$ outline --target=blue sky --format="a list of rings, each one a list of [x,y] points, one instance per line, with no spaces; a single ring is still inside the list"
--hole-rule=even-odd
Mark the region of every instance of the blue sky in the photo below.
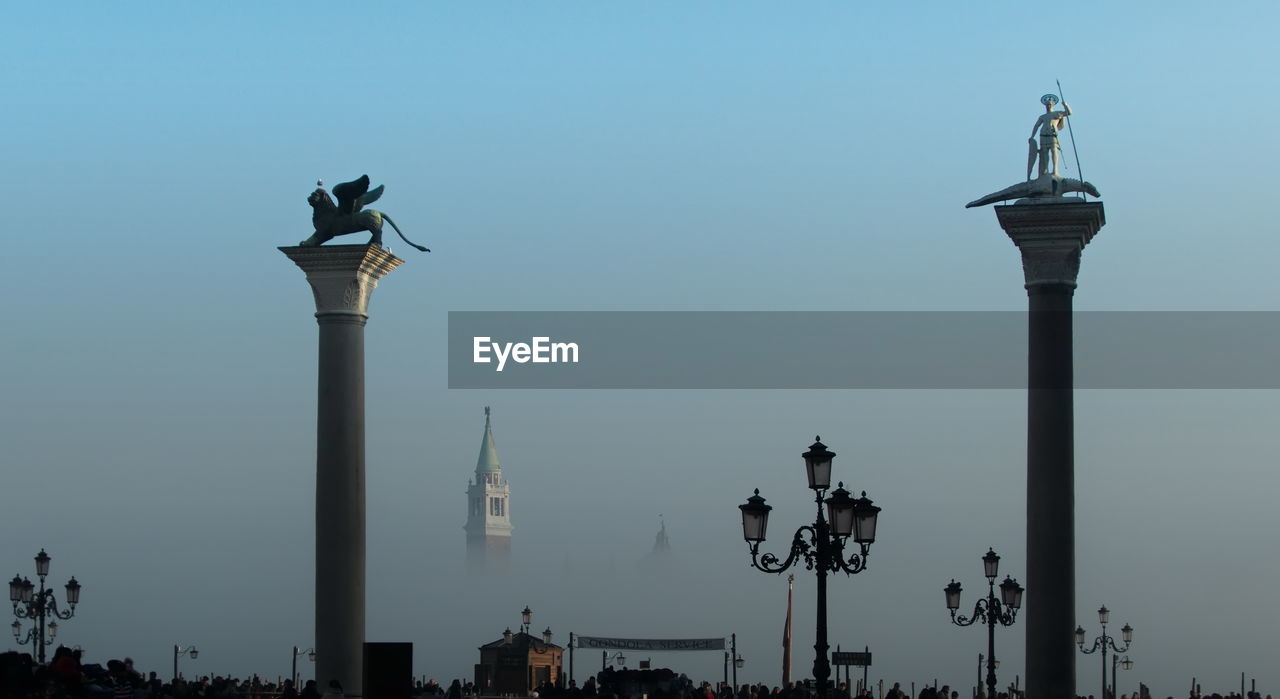
[[[309,635],[315,323],[303,278],[276,250],[311,233],[305,198],[319,177],[331,184],[366,173],[388,189],[379,203],[430,256],[387,240],[408,262],[374,293],[369,329],[370,581],[370,638],[412,639],[439,678],[467,675],[475,653],[529,603],[565,633],[635,634],[739,635],[751,679],[774,681],[780,581],[745,569],[733,509],[756,485],[805,514],[790,466],[818,431],[888,511],[875,569],[842,585],[833,609],[872,637],[886,681],[947,677],[964,687],[982,635],[944,626],[940,587],[955,576],[976,587],[980,553],[995,545],[1017,572],[1022,544],[1023,395],[1013,392],[486,392],[446,390],[443,328],[448,310],[1005,310],[1025,307],[1018,256],[987,211],[962,204],[1024,177],[1025,140],[1055,79],[1062,79],[1085,176],[1102,190],[1109,224],[1084,253],[1077,309],[1274,310],[1276,241],[1267,183],[1280,149],[1266,122],[1277,105],[1274,3],[900,3],[381,3],[29,4],[8,8],[0,50],[0,187],[12,203],[0,290],[16,313],[1,341],[0,449],[10,477],[0,504],[11,532],[0,559],[24,574],[40,545],[55,556],[54,583],[73,573],[86,585],[81,617],[62,626],[68,641],[163,671],[172,643],[202,643],[205,671],[270,674]],[[1102,602],[1139,630],[1135,674],[1159,696],[1178,696],[1196,673],[1207,688],[1228,689],[1243,669],[1269,689],[1280,683],[1269,663],[1271,558],[1274,392],[1096,392],[1077,398],[1078,599],[1085,628]],[[549,592],[533,600],[516,581],[476,590],[458,570],[465,484],[479,444],[482,405],[492,404],[518,531],[558,546],[517,549]],[[584,576],[647,551],[660,511],[698,580],[680,614],[617,612],[616,600],[661,600],[661,585]],[[434,629],[474,623],[481,630],[444,644]],[[1203,530],[1188,526],[1190,504],[1215,511]],[[1093,656],[1081,659],[1081,693],[1097,683]],[[719,659],[701,658],[689,671],[714,679]],[[1020,657],[1020,629],[998,641]],[[1068,176],[1081,166],[1064,138]]]

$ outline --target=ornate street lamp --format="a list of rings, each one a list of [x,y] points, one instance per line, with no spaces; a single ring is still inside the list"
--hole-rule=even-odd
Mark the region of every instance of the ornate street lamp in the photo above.
[[[39,664],[45,664],[45,647],[53,643],[58,627],[57,622],[53,620],[46,621],[49,617],[66,620],[74,616],[75,608],[79,601],[81,586],[73,576],[65,586],[65,599],[68,609],[59,611],[53,589],[45,589],[45,579],[49,571],[51,558],[42,548],[35,558],[39,588],[29,580],[16,575],[9,583],[10,598],[16,619],[33,619],[35,623],[26,633],[22,633],[22,623],[16,620],[11,627],[14,637],[20,645],[31,644],[35,646]]]
[[[988,690],[986,699],[997,699],[997,679],[995,671],[999,662],[994,655],[994,632],[996,625],[1011,626],[1015,621],[1017,612],[1020,608],[1024,589],[1008,575],[1000,585],[1000,598],[995,595],[995,580],[998,575],[999,557],[992,548],[982,557],[984,573],[989,587],[987,598],[977,600],[971,617],[957,616],[957,611],[960,607],[961,585],[953,579],[944,589],[946,604],[953,623],[959,626],[969,626],[981,619],[988,627],[987,671],[986,682]]]
[[[530,627],[532,615],[531,609],[527,606],[521,611],[522,625],[522,632],[527,634]]]
[[[1079,625],[1075,631],[1075,640],[1081,651],[1086,654],[1091,654],[1101,649],[1102,653],[1102,699],[1107,699],[1107,672],[1106,659],[1108,647],[1116,653],[1124,653],[1128,650],[1132,640],[1133,629],[1127,624],[1122,629],[1123,648],[1117,645],[1114,637],[1107,635],[1106,628],[1110,612],[1104,605],[1098,611],[1099,620],[1102,627],[1102,632],[1100,636],[1096,637],[1091,648],[1086,650],[1084,646],[1085,638],[1085,630]]]
[[[187,655],[193,660],[197,659],[199,652],[194,645],[183,646],[177,645],[173,645],[173,680],[175,684],[178,679],[178,660],[180,656]]]
[[[293,686],[296,688],[298,684],[297,658],[305,654],[311,662],[315,662],[317,654],[313,647],[301,651],[297,646],[293,646],[291,677],[293,681]]]
[[[740,509],[742,517],[744,539],[748,543],[753,567],[768,573],[781,573],[801,562],[817,575],[817,599],[815,657],[813,668],[819,699],[828,699],[830,671],[827,620],[826,579],[828,573],[843,571],[847,576],[865,571],[870,545],[875,541],[877,517],[881,509],[863,494],[854,500],[841,484],[827,498],[823,497],[830,485],[832,462],[835,455],[816,437],[815,442],[803,455],[809,488],[815,492],[816,518],[812,525],[803,525],[794,533],[789,554],[782,561],[773,553],[759,554],[759,544],[765,540],[770,509],[757,490]],[[844,550],[851,537],[859,549],[846,559]]]

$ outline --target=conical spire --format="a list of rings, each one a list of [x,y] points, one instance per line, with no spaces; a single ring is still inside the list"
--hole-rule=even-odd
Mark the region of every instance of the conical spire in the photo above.
[[[476,473],[493,473],[502,472],[496,449],[491,427],[490,414],[490,407],[486,406],[484,410],[486,420],[484,434],[476,468]]]
[[[670,552],[670,544],[668,536],[665,529],[665,521],[660,513],[660,529],[657,534],[655,543],[652,554],[657,555],[666,554]]]

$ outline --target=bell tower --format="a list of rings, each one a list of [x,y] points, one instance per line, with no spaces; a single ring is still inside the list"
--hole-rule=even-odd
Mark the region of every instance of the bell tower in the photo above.
[[[510,488],[502,473],[492,432],[490,408],[486,406],[484,433],[473,480],[468,484],[467,495],[468,516],[465,526],[468,562],[473,569],[504,569],[509,563],[512,529],[509,506]]]

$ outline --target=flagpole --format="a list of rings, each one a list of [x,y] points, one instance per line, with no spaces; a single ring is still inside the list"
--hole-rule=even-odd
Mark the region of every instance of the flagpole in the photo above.
[[[792,629],[792,592],[794,579],[794,575],[789,575],[787,580],[788,584],[787,609],[783,640],[783,685],[784,691],[790,688],[791,684],[791,651]]]

